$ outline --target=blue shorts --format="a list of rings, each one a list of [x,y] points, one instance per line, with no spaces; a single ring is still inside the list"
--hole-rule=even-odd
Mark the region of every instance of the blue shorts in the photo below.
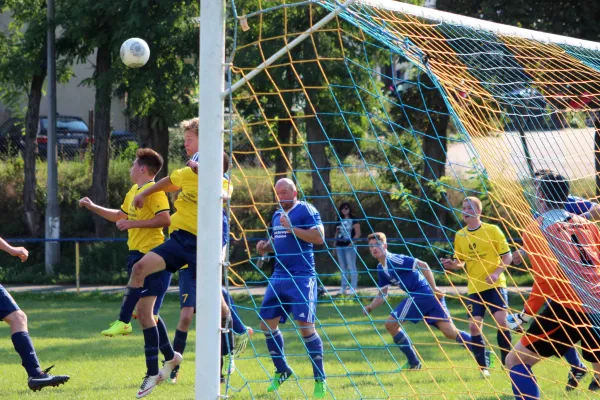
[[[467,305],[467,309],[473,317],[484,317],[486,310],[492,314],[498,311],[506,310],[508,307],[508,296],[506,288],[499,287],[486,290],[481,292],[469,294]]]
[[[196,278],[192,276],[195,275],[195,270],[191,270],[189,266],[188,268],[180,269],[179,272],[179,284],[180,306],[181,308],[186,307],[196,307],[196,291],[197,289]]]
[[[294,278],[290,277],[271,277],[268,282],[268,286],[259,313],[262,319],[267,320],[280,317],[280,323],[285,323],[289,314],[293,314],[295,320],[310,323],[314,323],[316,315],[317,291],[317,279],[313,277]]]
[[[168,240],[150,251],[160,256],[165,262],[167,271],[174,273],[187,264],[192,271],[195,279],[196,265],[197,237],[192,233],[182,230],[174,230],[171,234]]]
[[[167,271],[161,271],[150,275],[145,278],[143,287],[141,297],[148,297],[155,296],[156,300],[154,306],[153,315],[158,315],[164,299],[164,297],[170,285],[172,274]],[[145,255],[138,251],[130,251],[127,260],[127,266],[128,276],[131,276],[132,271],[134,264],[140,260]]]
[[[0,287],[0,320],[2,320],[12,313],[16,311],[20,310],[17,304],[12,297],[1,284]]]
[[[415,324],[423,320],[429,325],[433,325],[440,321],[450,321],[450,315],[446,305],[445,298],[439,300],[432,294],[430,295],[416,295],[409,297],[402,301],[390,315],[397,319],[400,322],[408,321]]]

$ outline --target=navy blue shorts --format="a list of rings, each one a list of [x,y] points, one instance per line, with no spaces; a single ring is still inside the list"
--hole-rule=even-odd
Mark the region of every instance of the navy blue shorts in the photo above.
[[[141,297],[150,297],[155,296],[156,300],[154,306],[153,315],[158,315],[164,299],[164,297],[170,285],[172,274],[166,270],[164,271],[157,272],[147,276],[144,281]],[[127,266],[128,276],[131,276],[132,271],[134,264],[140,260],[145,255],[138,251],[130,251],[127,260]]]
[[[311,323],[314,323],[316,316],[317,290],[317,280],[313,277],[294,278],[290,277],[273,277],[268,280],[268,285],[260,310],[260,317],[266,321],[280,316],[280,322],[285,323],[290,313],[293,314],[295,320]]]
[[[0,284],[0,320],[2,320],[12,313],[16,311],[20,310],[17,304],[12,297],[4,287]]]
[[[195,276],[195,270],[191,270],[189,266],[188,268],[180,269],[179,272],[179,283],[180,305],[181,308],[186,307],[196,307],[196,294],[197,286]]]
[[[415,324],[423,320],[430,325],[435,325],[437,322],[450,320],[450,315],[446,305],[445,298],[439,300],[433,295],[412,296],[407,298],[400,303],[390,314],[400,322],[408,321]]]
[[[507,310],[508,306],[508,296],[506,288],[499,287],[486,290],[481,292],[470,294],[468,295],[467,309],[473,317],[484,317],[486,310],[493,314],[498,311]]]
[[[174,230],[171,234],[168,240],[150,251],[160,256],[165,262],[167,271],[174,273],[187,264],[192,271],[195,279],[196,263],[197,239],[196,235],[183,230]]]

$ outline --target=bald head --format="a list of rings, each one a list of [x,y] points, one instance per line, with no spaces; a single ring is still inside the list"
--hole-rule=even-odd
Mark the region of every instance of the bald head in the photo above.
[[[283,178],[279,180],[278,180],[275,185],[275,189],[282,188],[286,187],[293,191],[296,191],[296,186],[294,182],[291,179],[287,178]]]
[[[291,179],[287,178],[282,178],[276,182],[275,187],[276,194],[280,204],[283,209],[287,210],[291,209],[297,200],[297,191],[295,183]]]

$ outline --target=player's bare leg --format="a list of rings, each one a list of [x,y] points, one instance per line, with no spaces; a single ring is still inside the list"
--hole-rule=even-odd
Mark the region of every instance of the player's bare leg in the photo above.
[[[58,386],[67,382],[71,378],[65,375],[61,376],[55,376],[48,373],[54,367],[52,366],[44,370],[40,369],[39,361],[28,332],[27,317],[23,311],[17,310],[6,316],[3,321],[9,324],[11,331],[11,337],[15,349],[22,359],[22,366],[26,369],[28,376],[28,385],[31,390],[38,391],[49,386]]]

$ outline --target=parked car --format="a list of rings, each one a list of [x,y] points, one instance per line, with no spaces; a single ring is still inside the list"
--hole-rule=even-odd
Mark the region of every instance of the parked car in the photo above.
[[[63,157],[72,157],[86,150],[90,142],[90,134],[88,126],[81,118],[72,116],[65,116],[59,115],[56,120],[57,125],[56,129],[58,154]],[[41,158],[46,158],[47,154],[48,117],[44,116],[40,116],[38,128],[37,139],[38,153]]]
[[[81,118],[72,116],[64,116],[60,115],[56,117],[57,129],[57,146],[59,156],[68,158],[73,157],[88,147],[90,140],[90,135],[88,126]],[[24,149],[25,141],[25,135],[24,120],[20,118],[11,118],[0,126],[0,154],[4,154],[15,155]],[[47,154],[48,130],[48,120],[47,116],[40,116],[38,124],[38,129],[36,138],[37,152],[41,158],[46,158]]]

